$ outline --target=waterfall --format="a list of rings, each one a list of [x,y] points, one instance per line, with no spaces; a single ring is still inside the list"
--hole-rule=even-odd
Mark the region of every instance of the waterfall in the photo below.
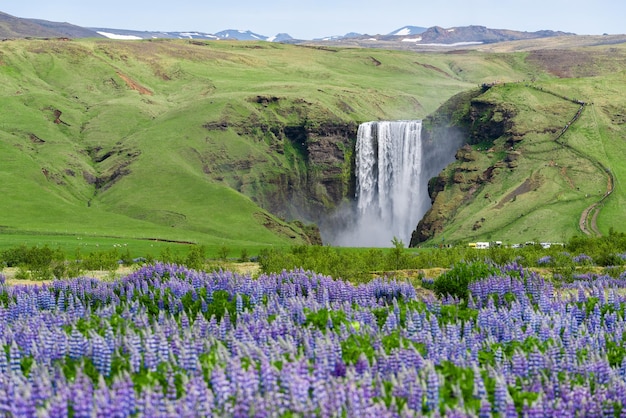
[[[456,151],[465,140],[462,132],[448,128],[436,128],[431,130],[427,141],[421,138],[422,121],[414,121],[383,121],[363,123],[359,126],[355,151],[355,168],[356,186],[355,201],[342,206],[322,223],[321,228],[322,238],[324,242],[339,246],[368,247],[391,247],[394,236],[408,246],[413,231],[431,205],[427,182],[454,160]]]
[[[350,232],[346,231],[342,240],[344,245],[361,246],[390,246],[392,239],[396,237],[408,245],[411,234],[424,212],[423,184],[421,184],[422,160],[421,121],[380,121],[361,124],[358,131],[355,160],[356,190],[356,218]]]

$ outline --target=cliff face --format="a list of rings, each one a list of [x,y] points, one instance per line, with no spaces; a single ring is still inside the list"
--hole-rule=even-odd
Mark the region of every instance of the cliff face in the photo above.
[[[293,186],[288,189],[286,195],[287,199],[272,199],[268,201],[270,209],[278,213],[283,213],[287,216],[308,219],[318,222],[346,198],[350,199],[354,194],[354,163],[353,154],[357,133],[358,125],[353,123],[346,123],[328,122],[315,127],[287,127],[284,131],[287,139],[298,146],[301,151],[302,163],[305,169],[298,173],[298,177],[294,179]]]
[[[302,117],[290,124],[266,115],[254,114],[242,122],[222,121],[204,124],[212,136],[234,131],[237,140],[244,142],[248,152],[234,159],[231,152],[227,160],[220,161],[221,157],[217,154],[214,146],[199,152],[205,172],[214,179],[224,183],[246,195],[262,207],[283,218],[304,220],[317,223],[332,211],[343,200],[354,195],[353,153],[359,124],[339,120],[330,115],[326,121],[311,122]]]

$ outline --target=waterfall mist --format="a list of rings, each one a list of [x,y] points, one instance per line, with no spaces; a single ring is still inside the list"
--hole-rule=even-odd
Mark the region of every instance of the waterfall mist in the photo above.
[[[339,208],[334,215],[320,226],[323,241],[332,245],[360,247],[389,247],[394,237],[398,238],[408,246],[412,232],[431,205],[428,189],[428,181],[454,160],[455,152],[461,144],[460,138],[454,136],[449,140],[423,140],[421,133],[422,121],[389,121],[367,122],[359,126],[355,154],[356,197],[354,201]]]

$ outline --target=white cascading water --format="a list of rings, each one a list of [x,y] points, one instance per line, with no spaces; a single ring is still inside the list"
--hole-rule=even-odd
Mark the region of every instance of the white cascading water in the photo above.
[[[364,123],[359,126],[356,148],[356,178],[357,218],[348,245],[361,246],[390,246],[394,236],[408,245],[411,234],[424,212],[421,180],[422,160],[421,121],[381,121]]]
[[[434,127],[430,131],[427,139],[421,137],[422,122],[417,121],[389,121],[369,122],[359,125],[355,154],[356,201],[344,204],[320,224],[320,231],[324,242],[339,246],[362,247],[390,247],[394,237],[409,245],[412,233],[431,205],[428,182],[455,159],[456,152],[465,141],[465,134],[454,129]]]

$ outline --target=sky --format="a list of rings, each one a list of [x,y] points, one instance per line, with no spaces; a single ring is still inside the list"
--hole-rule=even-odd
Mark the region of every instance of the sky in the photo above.
[[[228,29],[248,30],[267,37],[286,32],[296,39],[312,39],[355,32],[369,35],[388,34],[405,26],[440,26],[447,28],[458,26],[479,25],[497,29],[508,29],[525,31],[556,30],[581,34],[626,34],[626,0],[429,0],[275,0],[106,0],[0,0],[0,11],[14,16],[64,22],[87,27],[158,31],[197,31],[213,33]]]

